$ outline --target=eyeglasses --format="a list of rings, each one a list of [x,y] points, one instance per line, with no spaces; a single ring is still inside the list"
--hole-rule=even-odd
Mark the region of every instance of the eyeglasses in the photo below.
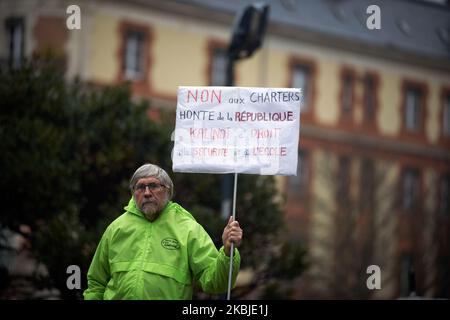
[[[140,192],[145,192],[147,187],[148,187],[150,191],[156,192],[161,191],[163,187],[167,187],[165,185],[157,183],[150,183],[148,184],[139,184],[135,186],[134,190]]]

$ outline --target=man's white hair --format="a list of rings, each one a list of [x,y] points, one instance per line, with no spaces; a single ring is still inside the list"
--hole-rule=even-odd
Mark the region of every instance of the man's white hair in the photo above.
[[[168,189],[168,202],[172,199],[174,191],[173,183],[171,179],[165,170],[156,165],[147,163],[138,168],[135,172],[130,180],[129,186],[132,194],[133,194],[137,181],[143,178],[152,177],[157,178],[160,182],[162,184]]]

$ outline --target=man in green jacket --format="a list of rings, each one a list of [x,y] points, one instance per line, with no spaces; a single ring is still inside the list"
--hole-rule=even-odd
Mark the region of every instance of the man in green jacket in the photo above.
[[[130,181],[131,199],[125,208],[125,212],[108,226],[100,241],[87,274],[88,287],[84,292],[84,299],[192,299],[193,284],[197,283],[205,293],[218,294],[227,292],[231,245],[234,242],[232,286],[234,286],[240,265],[240,256],[237,249],[242,239],[242,230],[237,222],[230,218],[222,234],[223,245],[218,251],[208,234],[192,215],[178,204],[171,201],[174,191],[173,182],[164,170],[154,164],[145,164],[136,170]]]

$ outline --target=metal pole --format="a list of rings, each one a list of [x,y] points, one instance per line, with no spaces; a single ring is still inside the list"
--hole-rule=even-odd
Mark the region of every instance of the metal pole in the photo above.
[[[227,218],[229,217],[232,207],[232,196],[233,178],[233,174],[224,174],[222,177],[221,187],[222,191],[221,208],[221,213],[222,217]],[[230,87],[234,85],[234,63],[236,58],[233,53],[227,51],[226,72],[225,86],[230,86]]]
[[[226,86],[234,86],[234,63],[236,58],[232,52],[228,52],[227,56],[226,77]],[[230,257],[229,272],[228,285],[227,296],[227,300],[230,300],[231,290],[232,279],[233,263],[234,249],[234,245],[232,242],[231,247]],[[235,218],[236,201],[237,179],[237,174],[235,172],[234,177],[233,203],[232,212],[233,222]],[[223,178],[225,182],[231,180],[231,174],[226,174]]]
[[[232,279],[233,263],[234,247],[234,243],[232,243],[231,246],[230,258],[229,271],[228,287],[227,296],[227,300],[230,300],[231,290]],[[233,209],[232,213],[233,221],[235,220],[236,199],[237,185],[237,181],[238,175],[236,172],[234,175],[234,182],[233,201]]]

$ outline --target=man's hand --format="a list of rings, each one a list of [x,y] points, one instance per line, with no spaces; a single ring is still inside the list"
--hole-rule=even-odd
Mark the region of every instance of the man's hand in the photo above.
[[[233,217],[231,215],[230,217],[227,225],[224,229],[222,237],[224,248],[225,254],[230,257],[231,249],[231,242],[232,244],[233,242],[235,247],[239,247],[241,243],[243,232],[239,225],[238,221],[233,221]]]

